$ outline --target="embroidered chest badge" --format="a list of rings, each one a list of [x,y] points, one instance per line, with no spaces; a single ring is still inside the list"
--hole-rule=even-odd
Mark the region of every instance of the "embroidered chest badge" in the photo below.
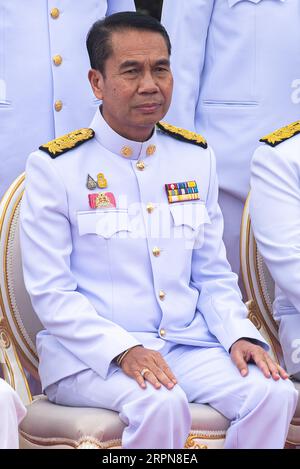
[[[104,192],[102,193],[94,194],[90,194],[88,195],[90,208],[92,209],[107,208],[116,208],[116,202],[114,194],[109,192]]]
[[[180,202],[186,201],[199,200],[200,198],[199,192],[196,181],[189,181],[185,182],[166,184],[165,186],[167,194],[168,200],[170,204]]]

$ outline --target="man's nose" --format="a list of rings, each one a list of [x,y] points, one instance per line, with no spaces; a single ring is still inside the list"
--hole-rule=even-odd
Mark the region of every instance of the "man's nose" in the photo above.
[[[159,88],[156,82],[155,78],[150,71],[146,71],[141,78],[139,86],[139,92],[142,93],[151,93],[151,94],[155,93],[159,91]]]

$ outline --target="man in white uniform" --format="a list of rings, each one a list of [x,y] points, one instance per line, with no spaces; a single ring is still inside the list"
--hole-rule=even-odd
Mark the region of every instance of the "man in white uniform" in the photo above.
[[[0,378],[0,418],[1,422],[0,427],[0,449],[16,449],[19,447],[18,426],[25,416],[26,414],[26,410],[19,397],[15,391],[4,381]]]
[[[300,117],[300,5],[298,0],[164,0],[162,21],[170,35],[173,47],[172,65],[175,79],[175,89],[171,107],[167,119],[176,125],[183,126],[204,134],[215,149],[220,185],[219,203],[224,217],[224,239],[229,261],[234,271],[239,274],[239,234],[243,208],[249,189],[251,159],[260,137]]]
[[[0,170],[0,197],[19,174],[24,171],[27,156],[43,141],[49,140],[84,125],[91,120],[99,103],[92,94],[86,78],[89,67],[89,61],[84,45],[86,33],[95,21],[118,11],[135,10],[134,0],[0,0],[0,135],[1,147]]]
[[[300,187],[299,183],[300,167],[300,122],[298,121],[285,127],[262,139],[267,144],[258,148],[254,156],[252,164],[251,191],[251,201],[250,206],[252,225],[259,249],[276,283],[276,293],[273,307],[274,317],[279,326],[279,338],[282,346],[286,368],[289,373],[300,379],[300,226]]]
[[[283,447],[297,400],[297,393],[284,370],[272,361],[266,351],[268,347],[254,326],[247,318],[247,311],[241,300],[236,275],[231,272],[222,241],[223,221],[217,202],[218,192],[214,154],[202,136],[159,122],[167,112],[171,100],[173,80],[170,68],[170,42],[166,31],[155,19],[134,13],[119,13],[95,24],[89,34],[87,43],[92,67],[89,77],[95,96],[103,101],[89,128],[81,129],[43,145],[28,159],[25,194],[21,211],[21,237],[25,282],[34,307],[45,328],[38,336],[37,343],[42,384],[50,400],[65,405],[103,407],[118,411],[126,426],[122,442],[124,448],[182,448],[190,430],[189,402],[209,403],[233,421],[224,444],[228,448],[260,448]]]

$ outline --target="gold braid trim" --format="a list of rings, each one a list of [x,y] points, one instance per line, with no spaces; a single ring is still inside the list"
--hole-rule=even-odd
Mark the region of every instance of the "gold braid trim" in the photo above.
[[[263,142],[273,147],[275,147],[281,143],[291,138],[300,133],[300,120],[289,125],[277,130],[261,139],[260,142]]]
[[[65,135],[49,142],[39,147],[39,149],[49,154],[53,159],[60,155],[65,153],[70,150],[76,147],[93,138],[95,134],[93,130],[88,128],[84,128],[72,132]]]
[[[197,145],[205,149],[208,147],[207,142],[201,135],[191,131],[179,128],[164,122],[159,122],[158,124],[157,122],[157,127],[164,132],[173,137],[178,139],[192,144]]]

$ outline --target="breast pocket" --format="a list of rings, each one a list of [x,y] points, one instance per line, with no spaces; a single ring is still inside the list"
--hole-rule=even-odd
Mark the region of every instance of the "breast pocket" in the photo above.
[[[200,92],[200,101],[205,111],[214,114],[210,119],[221,118],[223,109],[239,114],[239,110],[245,108],[251,112],[255,110],[261,100],[262,91],[260,85],[260,77],[258,69],[258,52],[263,46],[260,41],[260,34],[259,25],[262,19],[266,23],[265,3],[269,8],[271,17],[273,4],[280,4],[281,0],[222,0],[215,3],[208,34],[206,49],[205,71]],[[267,54],[268,50],[263,52]]]
[[[173,224],[173,231],[174,239],[181,239],[184,241],[185,247],[194,249],[202,247],[205,235],[205,224],[212,224],[205,205],[203,202],[186,202],[175,204],[170,206]]]
[[[119,210],[113,209],[109,210],[77,212],[77,219],[79,234],[81,236],[91,234],[97,235],[102,238],[107,239],[119,237],[120,238],[127,238],[129,233],[132,231],[130,221],[127,210]]]

